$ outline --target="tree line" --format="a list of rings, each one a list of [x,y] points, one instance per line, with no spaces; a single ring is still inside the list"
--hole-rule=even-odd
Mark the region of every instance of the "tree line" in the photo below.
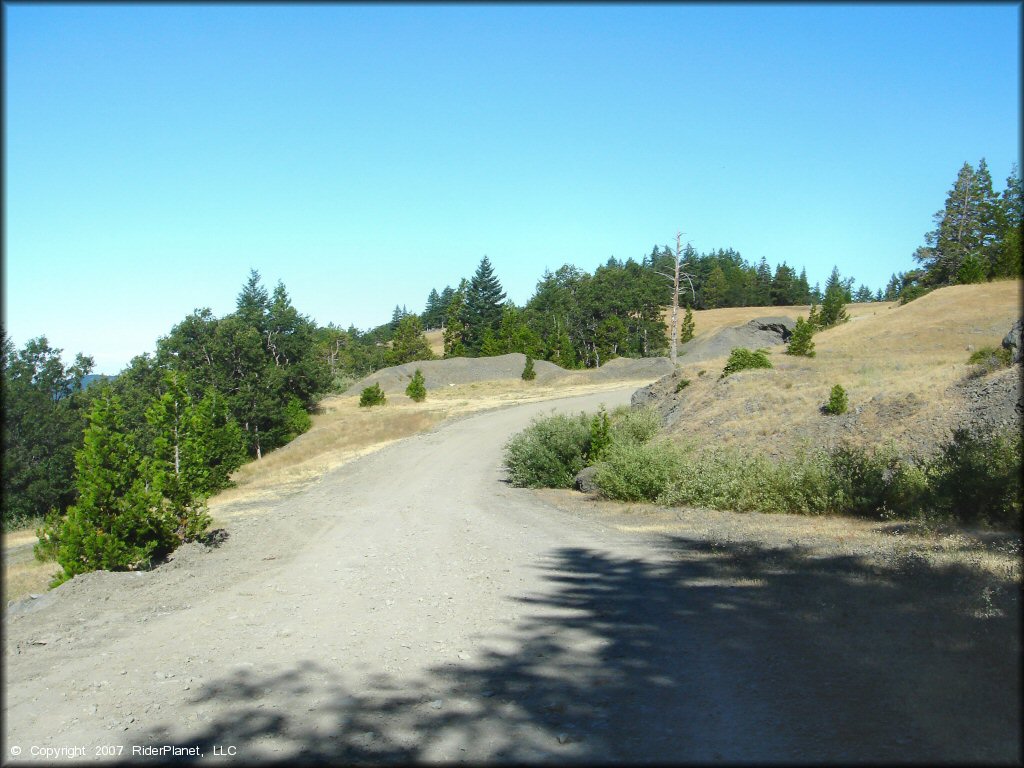
[[[1024,219],[1024,200],[1018,166],[1014,164],[1001,192],[996,192],[986,161],[983,157],[976,168],[965,162],[948,192],[943,207],[933,215],[934,227],[924,235],[925,244],[916,249],[912,257],[921,266],[907,271],[893,274],[883,294],[885,300],[909,301],[941,286],[976,283],[1003,278],[1019,278],[1022,274],[1021,226]]]

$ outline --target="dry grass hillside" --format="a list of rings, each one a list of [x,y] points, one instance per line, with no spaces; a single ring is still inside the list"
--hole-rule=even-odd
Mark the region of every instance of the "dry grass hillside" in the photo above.
[[[1013,408],[1020,395],[1020,368],[975,377],[978,368],[966,363],[972,349],[999,344],[1021,312],[1021,281],[1007,281],[940,289],[906,305],[870,304],[849,306],[851,321],[815,335],[816,358],[786,356],[783,345],[769,350],[774,369],[744,371],[719,380],[726,356],[688,364],[684,354],[680,359],[681,371],[675,380],[662,382],[660,407],[679,439],[696,439],[700,444],[744,446],[777,455],[802,444],[811,447],[833,444],[841,440],[865,444],[892,441],[907,448],[930,451],[947,438],[952,427],[982,418],[993,425],[1013,419]],[[722,327],[765,315],[800,315],[800,307],[713,310],[694,313],[698,340]],[[841,384],[848,393],[850,412],[841,416],[828,416],[819,411],[834,384]],[[692,382],[678,394],[673,391],[680,377]]]

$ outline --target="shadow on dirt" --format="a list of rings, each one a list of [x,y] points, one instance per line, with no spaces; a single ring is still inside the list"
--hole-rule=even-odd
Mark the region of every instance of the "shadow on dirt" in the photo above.
[[[811,558],[796,545],[777,550],[749,544],[669,537],[658,560],[625,559],[582,548],[560,548],[541,564],[550,589],[518,599],[522,616],[506,633],[492,636],[504,647],[456,664],[437,665],[422,679],[377,676],[357,692],[346,688],[344,662],[325,663],[314,648],[296,651],[296,664],[283,670],[245,671],[208,683],[192,700],[192,719],[153,728],[146,743],[198,745],[208,758],[216,747],[234,746],[243,761],[324,762],[496,761],[500,762],[859,761],[1020,761],[1020,636],[1018,594],[1011,587],[983,596],[975,573],[965,566],[940,570],[911,559],[884,569],[855,557]]]

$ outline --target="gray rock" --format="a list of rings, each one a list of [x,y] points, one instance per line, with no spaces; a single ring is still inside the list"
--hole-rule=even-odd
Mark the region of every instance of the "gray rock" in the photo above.
[[[592,493],[598,490],[595,480],[595,476],[597,472],[597,467],[591,466],[585,468],[578,473],[575,478],[574,485],[575,489],[584,493]]]
[[[1024,335],[1024,318],[1018,320],[1002,340],[1002,347],[1011,350],[1011,362],[1014,364],[1020,363],[1022,359],[1022,335]]]

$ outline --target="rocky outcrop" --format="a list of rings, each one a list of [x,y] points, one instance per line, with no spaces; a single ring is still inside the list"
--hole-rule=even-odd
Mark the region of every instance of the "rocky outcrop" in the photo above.
[[[595,481],[597,470],[597,466],[589,466],[580,471],[576,476],[574,482],[574,488],[579,491],[585,493],[593,493],[597,491],[598,487]]]

